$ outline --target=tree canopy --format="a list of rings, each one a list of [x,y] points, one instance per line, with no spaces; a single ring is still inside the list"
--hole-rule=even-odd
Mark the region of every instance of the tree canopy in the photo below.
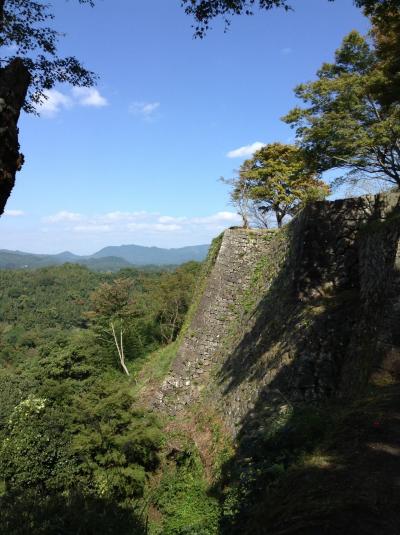
[[[225,28],[229,27],[232,16],[239,15],[253,15],[255,9],[264,10],[270,10],[274,8],[282,8],[287,11],[292,9],[290,0],[181,0],[187,14],[194,18],[194,24],[195,36],[203,38],[210,28],[212,20],[217,18],[222,17],[225,23]],[[367,16],[381,16],[389,10],[400,7],[400,0],[353,0],[354,4],[358,7],[363,9]],[[335,0],[327,0],[331,2]]]
[[[20,150],[17,127],[21,109],[35,114],[37,104],[46,99],[46,91],[50,90],[57,83],[69,83],[74,86],[87,87],[92,86],[96,80],[95,74],[87,69],[74,56],[62,57],[58,55],[57,47],[58,41],[62,34],[52,27],[51,22],[54,17],[49,4],[40,0],[0,0],[0,167],[0,216],[1,216],[15,183],[15,176],[23,165],[24,157]],[[94,0],[77,0],[82,4],[94,5]]]
[[[2,270],[0,281],[0,532],[12,535],[65,533],[132,534],[145,533],[143,513],[146,508],[149,480],[159,468],[164,434],[157,416],[144,407],[138,396],[137,374],[145,362],[145,356],[176,338],[191,299],[200,265],[191,262],[169,271],[142,271],[127,269],[117,274],[94,273],[79,265],[66,265],[39,269]],[[109,330],[110,321],[123,322],[127,363],[132,373],[130,378],[120,372],[111,336],[101,337],[103,326]]]
[[[379,179],[389,183],[400,185],[400,101],[393,98],[386,99],[387,87],[393,88],[385,70],[388,64],[381,61],[375,47],[357,32],[353,30],[343,41],[336,53],[334,63],[324,63],[317,74],[317,80],[296,86],[295,93],[304,103],[306,107],[296,107],[287,114],[284,120],[296,128],[298,142],[310,159],[316,164],[318,171],[324,171],[330,169],[344,169],[345,173],[341,180],[357,180],[361,178]]]
[[[57,82],[66,82],[76,86],[92,86],[97,78],[92,71],[87,70],[76,57],[60,57],[57,52],[58,39],[63,35],[52,27],[51,22],[54,18],[48,3],[37,0],[0,0],[0,67],[4,67],[19,58],[29,73],[31,81],[27,97],[24,103],[24,110],[30,112],[35,111],[35,104],[45,99],[45,91],[51,89]],[[94,0],[78,0],[80,4],[94,5]]]
[[[281,227],[285,217],[294,215],[301,205],[309,201],[322,199],[330,193],[329,186],[319,179],[317,174],[307,166],[301,150],[293,145],[278,143],[271,143],[255,152],[253,157],[242,164],[237,177],[230,182],[232,186],[231,199],[233,204],[238,206],[246,227],[249,216],[267,225],[268,214],[274,214],[278,227]]]

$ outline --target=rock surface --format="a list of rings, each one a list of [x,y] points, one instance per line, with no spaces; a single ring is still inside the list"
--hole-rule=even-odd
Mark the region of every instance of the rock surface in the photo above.
[[[386,361],[392,366],[400,360],[400,258],[399,247],[400,225],[399,193],[392,192],[374,196],[317,202],[307,207],[292,223],[281,230],[261,230],[229,229],[224,234],[219,252],[194,315],[169,373],[159,391],[155,405],[173,415],[201,398],[217,407],[233,435],[255,438],[267,424],[280,416],[294,403],[313,402],[328,397],[353,395],[365,382],[376,366]]]

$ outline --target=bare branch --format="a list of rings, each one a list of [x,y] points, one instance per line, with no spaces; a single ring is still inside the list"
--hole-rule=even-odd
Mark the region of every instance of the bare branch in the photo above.
[[[115,329],[114,324],[113,322],[110,323],[114,340],[118,353],[121,365],[125,373],[129,376],[130,376],[129,370],[127,368],[125,364],[124,350],[123,347],[123,332],[121,327],[120,332],[120,345],[119,345]]]

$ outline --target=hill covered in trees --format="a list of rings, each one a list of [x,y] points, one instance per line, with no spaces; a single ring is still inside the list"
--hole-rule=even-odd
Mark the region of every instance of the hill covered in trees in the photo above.
[[[4,270],[0,279],[0,519],[0,532],[5,534],[50,533],[113,533],[141,533],[144,528],[141,510],[148,476],[158,469],[163,441],[163,431],[157,416],[144,407],[134,406],[138,400],[135,394],[136,375],[145,357],[176,338],[189,305],[200,266],[192,262],[170,271],[123,270],[116,275],[95,273],[84,267],[71,264],[34,270]],[[123,375],[110,325],[116,325],[129,376]]]
[[[36,270],[27,269],[27,255],[17,253],[24,269],[3,269],[0,274],[0,532],[9,535],[105,535],[115,533],[130,535],[311,535],[328,534],[398,535],[400,528],[400,454],[399,450],[400,362],[400,207],[399,0],[358,0],[373,23],[368,37],[352,32],[343,39],[332,63],[323,63],[314,80],[300,85],[294,90],[302,103],[283,118],[296,130],[296,146],[270,142],[245,161],[231,181],[231,199],[243,217],[243,228],[230,229],[213,241],[205,263],[189,262],[171,269],[123,267],[115,273],[94,272],[79,264],[71,253],[56,255],[56,266],[42,267],[48,259],[36,256]],[[19,153],[17,124],[20,107],[27,109],[59,80],[82,86],[92,85],[94,78],[75,58],[58,58],[56,44],[59,34],[44,24],[53,18],[44,2],[0,1],[0,37],[22,57],[5,57],[0,71],[1,137],[7,142],[0,145],[0,209],[2,213],[24,157]],[[251,8],[290,7],[287,1],[182,1],[198,23],[197,34],[203,36],[213,18],[251,12]],[[154,257],[173,263],[167,253],[124,246],[100,251],[90,261],[119,268],[133,261],[155,264]],[[323,171],[340,171],[335,184],[377,183],[391,192],[330,202],[322,199],[331,191],[321,178]],[[272,215],[278,228],[247,228],[252,218],[267,225]],[[13,253],[5,251],[9,263]]]
[[[89,256],[79,256],[67,251],[53,255],[45,255],[26,253],[19,251],[0,250],[0,269],[29,269],[70,263],[83,265],[95,271],[117,271],[123,268],[138,266],[175,266],[191,261],[203,261],[206,257],[209,245],[202,245],[168,249],[156,247],[149,247],[134,245],[109,246]]]

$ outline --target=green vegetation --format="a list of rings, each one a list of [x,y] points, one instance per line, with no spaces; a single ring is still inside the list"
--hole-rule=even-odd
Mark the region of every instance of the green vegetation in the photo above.
[[[282,8],[287,11],[293,9],[290,0],[186,0],[182,0],[182,4],[185,8],[185,12],[194,18],[194,28],[196,37],[203,38],[210,28],[212,21],[217,18],[222,17],[225,23],[225,29],[229,28],[231,17],[239,15],[244,15],[248,16],[253,15],[257,8],[261,10],[270,10],[274,8]],[[355,5],[363,9],[366,15],[382,16],[388,10],[399,7],[399,0],[354,0]]]
[[[177,266],[190,261],[203,261],[207,255],[209,245],[190,246],[172,249],[167,249],[134,245],[124,245],[106,247],[89,256],[79,256],[67,251],[57,254],[36,254],[5,250],[0,250],[0,269],[29,269],[61,265],[65,263],[72,263],[85,266],[94,271],[109,272],[115,272],[125,268],[139,268],[143,270],[153,270],[159,271],[161,266],[172,270]]]
[[[48,535],[56,533],[77,533],[77,526],[84,514],[82,533],[113,533],[118,525],[120,533],[142,533],[145,529],[145,511],[143,501],[149,479],[159,468],[165,437],[160,420],[141,404],[136,377],[150,351],[162,354],[164,345],[176,338],[188,308],[199,267],[197,263],[190,263],[171,271],[145,272],[125,270],[115,275],[94,273],[80,266],[68,265],[31,271],[4,271],[0,283],[1,344],[0,395],[0,469],[1,476],[0,517],[2,527],[8,534],[41,533]],[[129,378],[121,373],[116,348],[108,332],[110,322],[120,322],[127,366],[132,373]]]
[[[400,110],[399,99],[393,95],[393,82],[391,75],[391,60],[394,56],[396,29],[389,27],[389,35],[384,36],[393,45],[392,56],[388,54],[390,49],[385,47],[385,61],[380,59],[383,40],[382,30],[377,20],[374,28],[375,46],[355,31],[346,36],[340,48],[336,51],[335,62],[331,64],[324,64],[318,72],[316,81],[299,85],[294,92],[307,106],[303,108],[296,107],[283,119],[296,128],[297,137],[311,162],[321,171],[332,169],[345,169],[346,173],[338,183],[348,180],[355,182],[361,178],[376,180],[400,186],[400,155],[399,151],[400,129]],[[390,18],[398,23],[400,7]]]
[[[193,445],[188,445],[175,453],[173,462],[166,465],[160,485],[157,490],[156,504],[163,516],[162,535],[181,535],[193,533],[201,535],[218,535],[220,510],[217,498],[208,495],[208,483],[205,477],[204,468],[199,453]]]
[[[24,103],[24,111],[35,112],[34,104],[46,98],[45,91],[50,89],[58,82],[68,82],[74,86],[87,87],[93,85],[96,80],[96,76],[85,68],[75,57],[58,57],[58,41],[62,34],[48,25],[54,17],[48,4],[30,0],[26,0],[22,3],[17,0],[8,0],[0,2],[0,43],[2,50],[1,65],[5,64],[16,57],[22,61],[24,68],[29,73],[30,83],[29,94]],[[94,4],[93,0],[78,0],[82,4]]]
[[[376,514],[376,482],[391,482],[379,489],[391,523],[398,502],[392,496],[391,470],[397,474],[399,374],[397,359],[374,376],[368,389],[344,408],[334,401],[314,403],[290,402],[278,388],[276,406],[268,406],[261,397],[252,405],[251,392],[240,392],[234,403],[247,403],[234,445],[205,395],[175,418],[153,411],[155,393],[169,369],[183,335],[191,336],[190,327],[222,242],[221,235],[213,243],[204,266],[192,261],[175,269],[123,269],[115,273],[95,273],[82,266],[69,264],[32,270],[2,270],[0,281],[0,531],[9,535],[99,534],[208,535],[263,532],[267,523],[273,533],[312,533],[323,515],[333,522],[350,506],[365,511],[366,525]],[[294,215],[309,201],[326,197],[330,190],[319,178],[319,172],[340,167],[350,171],[343,180],[372,177],[400,186],[399,142],[398,57],[399,2],[359,1],[373,20],[372,42],[351,31],[337,52],[334,64],[323,64],[316,81],[299,86],[295,92],[308,107],[294,109],[285,120],[297,128],[298,146],[273,143],[264,147],[242,165],[238,177],[232,180],[232,200],[238,207],[246,227],[252,216],[265,223],[272,212],[279,228],[286,217]],[[233,379],[257,385],[257,368],[249,381],[249,369],[258,358],[273,355],[272,369],[285,368],[317,340],[316,356],[326,350],[338,351],[335,336],[345,348],[352,325],[348,319],[358,313],[358,288],[346,288],[341,292],[321,285],[311,301],[294,293],[288,246],[296,238],[289,227],[265,233],[263,239],[271,241],[269,254],[249,269],[249,287],[242,295],[221,346],[232,351],[220,371],[211,370],[209,377],[231,395]],[[0,2],[0,23],[7,16],[0,30],[5,45],[17,44],[18,52],[44,47],[51,57],[44,64],[44,72],[59,62],[55,49],[56,32],[47,28],[37,35],[31,26],[49,19],[46,5],[27,1],[23,12],[19,1]],[[197,33],[201,36],[214,16],[246,12],[257,2],[182,1],[199,22]],[[92,76],[73,61],[74,77],[64,64],[63,79],[80,86],[92,83]],[[396,214],[385,221],[365,225],[364,232],[372,234],[397,223]],[[33,79],[33,100],[57,81],[57,73],[45,84]],[[9,22],[32,15],[22,37]],[[357,374],[370,375],[368,342]],[[260,8],[286,7],[284,0],[259,1]],[[381,479],[368,472],[376,465],[385,476]],[[369,522],[377,534],[384,524]],[[336,499],[326,498],[320,489],[327,489]],[[26,62],[34,75],[36,65]]]
[[[272,212],[276,219],[277,226],[281,227],[285,217],[294,215],[305,203],[325,198],[330,192],[329,186],[320,180],[315,172],[308,168],[303,153],[296,146],[279,143],[272,143],[263,147],[255,152],[254,156],[243,163],[236,178],[224,181],[232,186],[231,197],[232,204],[237,207],[246,228],[250,220],[267,227],[269,226],[269,216]]]

